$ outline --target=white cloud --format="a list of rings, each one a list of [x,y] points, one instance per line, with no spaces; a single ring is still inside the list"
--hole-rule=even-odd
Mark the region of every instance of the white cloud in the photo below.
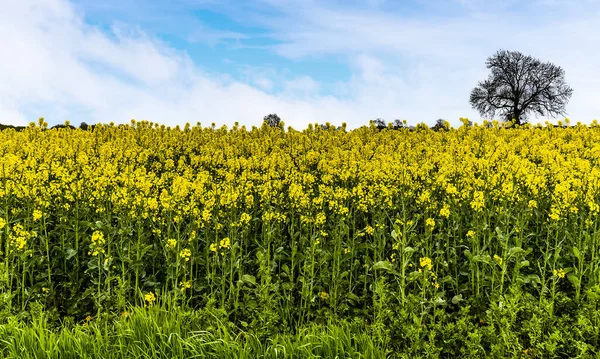
[[[183,53],[179,53],[138,31],[116,28],[108,35],[93,27],[86,25],[69,4],[61,0],[27,1],[10,0],[0,13],[0,36],[6,55],[0,59],[0,123],[23,124],[43,115],[51,123],[61,123],[68,118],[72,123],[87,122],[128,122],[130,118],[143,119],[173,125],[188,122],[231,124],[236,121],[247,124],[260,124],[262,117],[268,113],[277,112],[290,126],[303,127],[308,121],[320,120],[324,114],[338,111],[343,105],[334,99],[322,98],[310,103],[297,101],[291,98],[271,96],[251,85],[232,81],[228,75],[206,73],[199,68]],[[43,111],[30,119],[25,115],[34,111]],[[324,109],[319,114],[314,108]],[[260,82],[257,76],[252,83]],[[268,83],[263,83],[262,87],[268,87]]]
[[[599,31],[595,24],[600,20],[595,1],[588,0],[586,12],[567,11],[570,15],[563,19],[540,16],[530,24],[507,12],[492,17],[480,0],[462,0],[464,13],[452,19],[410,18],[384,11],[387,2],[376,1],[364,8],[330,5],[308,1],[292,10],[287,1],[272,1],[269,5],[277,7],[282,16],[267,21],[240,9],[245,18],[270,30],[272,36],[282,43],[271,48],[277,53],[291,58],[343,56],[353,72],[351,79],[327,86],[335,88],[337,97],[319,95],[323,85],[306,75],[283,73],[279,70],[247,68],[242,82],[233,80],[228,74],[211,73],[199,68],[188,56],[149,36],[141,29],[122,24],[114,26],[109,34],[87,23],[67,0],[6,0],[0,13],[0,38],[5,56],[0,58],[0,123],[25,123],[43,115],[52,123],[62,123],[66,118],[73,122],[128,122],[130,118],[145,119],[171,125],[192,122],[231,124],[236,121],[246,125],[259,124],[264,114],[277,113],[290,125],[300,129],[313,122],[348,123],[350,127],[362,125],[372,118],[406,119],[411,123],[423,121],[432,124],[438,118],[446,118],[456,125],[460,116],[478,117],[468,106],[470,88],[487,76],[484,59],[500,47],[519,50],[563,66],[575,93],[567,109],[574,121],[588,122],[600,114],[600,70],[595,62],[600,55],[600,49],[589,44],[587,39],[597,37]],[[209,32],[205,33],[209,41],[243,38],[234,32]],[[550,5],[555,9],[566,6],[557,0]],[[282,88],[278,95],[269,94],[273,88]]]
[[[600,36],[600,2],[596,0],[583,1],[576,6],[571,2],[560,0],[538,0],[527,4],[514,0],[509,1],[455,0],[459,5],[453,16],[403,15],[403,11],[391,12],[384,9],[358,8],[307,1],[299,9],[278,5],[283,16],[263,22],[283,44],[272,47],[279,54],[288,58],[320,57],[346,55],[356,70],[354,78],[346,86],[350,86],[357,106],[370,107],[372,114],[378,111],[390,120],[394,116],[407,116],[410,122],[425,121],[430,123],[439,117],[447,118],[457,125],[460,115],[478,119],[478,115],[468,107],[469,92],[478,81],[486,78],[485,59],[500,48],[520,51],[561,66],[565,69],[567,82],[576,90],[566,111],[573,120],[587,122],[600,115],[600,103],[592,99],[600,97],[600,68],[594,63],[600,56],[600,48],[591,45],[590,40]],[[430,9],[449,5],[444,1],[429,1],[426,6]]]
[[[309,76],[300,76],[290,80],[286,80],[284,83],[284,92],[292,95],[296,94],[299,96],[310,96],[310,95],[318,92],[321,86]]]

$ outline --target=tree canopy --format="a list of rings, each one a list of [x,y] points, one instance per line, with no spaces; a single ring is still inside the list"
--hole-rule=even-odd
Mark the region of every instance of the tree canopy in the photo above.
[[[486,64],[491,71],[488,79],[480,82],[472,91],[470,97],[470,104],[483,116],[493,117],[499,114],[503,120],[509,121],[514,120],[517,126],[527,121],[528,115],[532,113],[542,116],[549,116],[553,117],[566,114],[564,109],[574,91],[565,83],[565,71],[560,67],[548,62],[544,62],[516,51],[501,50],[487,59]]]

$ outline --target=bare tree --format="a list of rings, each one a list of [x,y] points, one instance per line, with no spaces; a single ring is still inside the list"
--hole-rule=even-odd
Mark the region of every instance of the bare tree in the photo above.
[[[541,116],[553,116],[566,115],[565,108],[574,90],[565,83],[565,71],[560,67],[548,62],[544,63],[539,60],[515,51],[501,50],[487,59],[486,64],[491,73],[487,80],[480,82],[472,91],[470,97],[470,104],[483,116],[493,117],[497,114],[507,121],[515,120],[515,124],[519,125],[526,122],[528,114],[532,112]]]

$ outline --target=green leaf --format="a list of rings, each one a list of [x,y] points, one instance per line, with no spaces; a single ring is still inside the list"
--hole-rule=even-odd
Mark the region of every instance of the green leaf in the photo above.
[[[77,252],[72,248],[68,248],[66,252],[66,258],[67,260],[70,259],[75,256]]]
[[[413,281],[421,277],[422,275],[422,273],[417,271],[412,271],[414,272],[409,273],[407,277],[408,282]]]
[[[356,295],[353,293],[349,292],[348,294],[347,292],[347,298],[351,301],[356,303],[359,302],[360,298]]]
[[[247,284],[251,284],[255,286],[256,284],[256,278],[253,276],[248,274],[244,274],[241,279],[243,283]]]
[[[468,249],[464,251],[465,256],[471,261],[472,261],[473,257],[472,252],[471,254],[470,249],[469,251]]]
[[[574,273],[569,273],[567,276],[568,280],[572,283],[575,288],[576,286],[576,288],[580,286],[580,280],[578,276]]]
[[[581,254],[578,248],[577,247],[573,247],[573,253],[576,258],[580,260],[582,259],[581,256]]]
[[[471,260],[476,263],[478,262],[482,263],[491,264],[491,256],[489,255],[474,255]]]
[[[444,298],[437,297],[434,301],[434,304],[438,306],[444,306],[446,304],[446,300],[442,299]]]
[[[524,253],[525,251],[520,247],[513,247],[509,249],[507,257],[510,258],[518,254]]]
[[[523,278],[523,282],[527,284],[531,283],[534,284],[541,284],[541,280],[539,276],[534,274],[529,274],[531,275],[528,275]]]
[[[141,252],[140,257],[142,257],[149,251],[155,247],[153,245],[149,245],[144,247],[141,249]]]
[[[380,261],[374,264],[373,267],[374,270],[381,269],[392,272],[393,270],[392,264],[388,261],[387,260],[385,261]]]
[[[455,295],[452,299],[453,300],[451,300],[453,304],[457,304],[461,302],[462,300],[463,302],[462,294],[457,294],[459,295]]]

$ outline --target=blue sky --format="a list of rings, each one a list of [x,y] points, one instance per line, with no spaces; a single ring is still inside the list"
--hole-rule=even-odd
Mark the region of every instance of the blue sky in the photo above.
[[[458,126],[461,115],[478,122],[482,119],[468,105],[468,94],[478,81],[486,78],[485,59],[500,48],[520,51],[561,66],[566,70],[566,80],[576,90],[566,110],[572,120],[587,123],[600,115],[600,69],[597,65],[600,49],[592,44],[599,35],[600,5],[599,0],[533,0],[526,2],[511,0],[299,0],[176,0],[168,1],[148,0],[3,0],[0,4],[0,41],[7,56],[0,58],[0,123],[25,124],[43,116],[52,124],[65,122],[127,122],[132,118],[168,124],[203,123],[259,125],[264,114],[277,113],[294,128],[304,128],[308,123],[347,122],[350,127],[361,126],[377,116],[388,120],[405,119],[411,124],[422,122],[432,124],[441,117]]]

